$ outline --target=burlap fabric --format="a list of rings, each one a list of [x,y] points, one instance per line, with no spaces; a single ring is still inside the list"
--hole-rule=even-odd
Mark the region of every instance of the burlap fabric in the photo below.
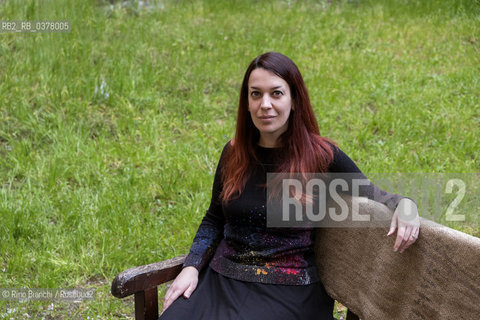
[[[427,220],[422,219],[419,240],[403,253],[393,252],[394,237],[387,237],[388,228],[320,228],[317,233],[316,251],[320,277],[328,293],[335,299],[341,302],[362,319],[478,319],[480,315],[480,239]],[[385,206],[376,202],[371,201],[360,206],[360,213],[369,213],[374,215],[391,216],[392,212]],[[346,198],[347,202],[351,205],[351,198]]]

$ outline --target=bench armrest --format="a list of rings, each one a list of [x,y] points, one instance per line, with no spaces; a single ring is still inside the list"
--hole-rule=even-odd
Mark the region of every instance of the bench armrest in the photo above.
[[[126,270],[121,273],[112,281],[111,294],[118,298],[123,298],[136,293],[139,292],[154,288],[163,283],[173,280],[180,272],[186,256],[182,255],[174,258],[159,262],[133,268]]]
[[[158,285],[173,280],[181,271],[186,255],[182,255],[168,260],[132,268],[122,272],[112,281],[111,294],[118,298],[123,298],[135,294],[135,319],[140,320],[156,320],[159,314],[158,309]]]

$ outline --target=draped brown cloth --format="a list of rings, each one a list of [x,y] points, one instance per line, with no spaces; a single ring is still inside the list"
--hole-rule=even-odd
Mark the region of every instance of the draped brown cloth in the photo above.
[[[316,249],[316,256],[320,277],[329,295],[341,302],[362,319],[480,319],[480,239],[421,218],[421,227],[418,240],[409,248],[402,253],[392,251],[396,235],[387,238],[388,227],[370,228],[321,228],[317,230]],[[391,218],[392,212],[382,204],[370,200],[360,206],[360,212]],[[351,198],[344,199],[351,205]]]

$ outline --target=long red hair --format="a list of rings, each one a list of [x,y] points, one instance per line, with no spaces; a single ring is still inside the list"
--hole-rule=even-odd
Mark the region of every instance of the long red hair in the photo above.
[[[280,136],[278,145],[281,149],[280,153],[283,157],[278,165],[277,172],[296,173],[326,172],[333,158],[333,151],[329,145],[334,143],[328,139],[321,137],[318,126],[304,81],[298,68],[292,60],[284,55],[277,52],[267,52],[254,59],[247,68],[241,87],[235,137],[226,151],[222,174],[223,189],[220,196],[223,201],[227,201],[237,196],[242,192],[251,173],[257,158],[254,150],[260,136],[260,132],[254,125],[248,110],[248,82],[252,71],[258,68],[262,68],[272,72],[284,80],[289,84],[292,100],[292,110],[289,117],[287,130]]]

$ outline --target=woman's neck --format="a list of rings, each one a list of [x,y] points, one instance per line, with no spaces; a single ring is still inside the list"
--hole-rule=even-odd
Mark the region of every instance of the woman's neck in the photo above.
[[[259,142],[258,140],[258,145],[265,148],[275,148],[279,147],[278,139],[265,139],[264,137],[260,137]]]

